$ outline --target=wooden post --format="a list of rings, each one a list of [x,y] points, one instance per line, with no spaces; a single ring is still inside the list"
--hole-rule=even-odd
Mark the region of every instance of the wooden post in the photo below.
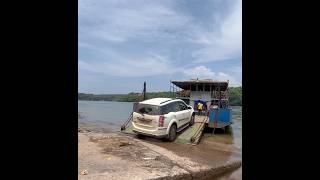
[[[143,100],[146,100],[146,82],[144,82],[143,93]]]

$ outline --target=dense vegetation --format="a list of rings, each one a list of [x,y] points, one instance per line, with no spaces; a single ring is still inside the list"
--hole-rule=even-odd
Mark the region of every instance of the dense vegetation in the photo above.
[[[78,93],[78,100],[82,100],[99,101],[113,101],[132,102],[140,101],[144,98],[143,97],[141,93],[134,93],[132,92],[128,94],[106,94],[96,95],[92,94]],[[146,96],[149,99],[159,97],[167,97],[174,98],[176,95],[174,93],[170,92],[149,92],[151,93],[147,93]]]
[[[229,101],[230,105],[241,106],[242,106],[242,87],[230,87],[229,90]]]
[[[141,93],[132,93],[134,92],[127,94],[102,94],[98,95],[92,94],[78,93],[78,100],[101,101],[113,101],[130,102],[142,101],[143,97]],[[242,87],[230,87],[229,91],[229,95],[230,105],[234,105],[241,106],[242,104]],[[145,95],[149,99],[159,97],[166,97],[173,98],[177,96],[177,95],[171,92],[150,92]]]

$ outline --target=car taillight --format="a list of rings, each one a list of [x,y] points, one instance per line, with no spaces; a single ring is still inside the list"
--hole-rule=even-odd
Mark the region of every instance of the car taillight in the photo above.
[[[164,121],[165,117],[161,115],[159,118],[159,127],[163,127],[164,123]]]

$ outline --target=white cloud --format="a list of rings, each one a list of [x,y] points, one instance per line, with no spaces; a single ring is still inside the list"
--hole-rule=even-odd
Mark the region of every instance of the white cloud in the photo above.
[[[196,38],[192,39],[191,41],[198,44],[203,45],[203,48],[192,53],[192,56],[196,59],[198,63],[204,62],[224,60],[236,58],[241,58],[242,54],[242,4],[241,0],[237,0],[234,4],[233,10],[231,14],[227,18],[223,19],[219,19],[221,22],[221,27],[216,27],[214,31],[209,31],[205,29],[198,29],[197,32]]]
[[[232,86],[241,86],[241,82],[238,81],[235,77],[230,75],[231,74],[226,74],[222,72],[219,72],[217,78],[215,79],[220,80],[229,80],[229,85]]]
[[[157,54],[149,53],[149,56],[144,57],[140,58],[131,58],[123,56],[124,57],[117,57],[118,61],[120,58],[120,61],[96,62],[92,62],[88,63],[84,61],[79,61],[78,66],[80,70],[86,70],[91,72],[109,75],[113,76],[124,77],[134,77],[149,76],[165,74],[169,74],[175,72],[169,66],[169,62],[163,57]]]
[[[182,71],[184,75],[190,78],[208,79],[212,79],[215,75],[215,73],[211,71],[211,70],[204,66],[198,66],[193,68],[187,69],[183,69]]]
[[[231,67],[230,70],[231,72],[238,73],[242,73],[242,66],[233,66],[235,67]]]
[[[235,77],[232,76],[223,72],[214,73],[216,72],[214,72],[210,69],[204,66],[198,66],[193,68],[187,69],[182,69],[180,70],[187,78],[192,79],[197,79],[195,78],[204,79],[223,80],[229,80],[230,87],[231,86],[237,86],[241,85],[241,82],[238,82]]]
[[[173,2],[169,1],[150,1],[140,0],[130,1],[90,0],[79,0],[79,24],[81,28],[79,28],[79,41],[82,43],[93,40],[117,43],[124,43],[137,41],[142,42],[155,42],[192,43],[199,46],[189,52],[193,63],[198,63],[236,58],[240,58],[242,50],[242,6],[241,0],[236,0],[229,5],[234,7],[227,17],[221,17],[221,11],[216,11],[211,23],[216,25],[212,28],[203,27],[201,23],[199,24],[197,19],[190,14],[179,11],[173,6]]]
[[[214,13],[217,13],[210,21],[200,16],[195,16],[193,7],[184,11],[180,5],[192,6],[191,2],[179,3],[175,1],[167,0],[156,1],[146,0],[79,0],[79,50],[81,51],[79,55],[79,78],[85,78],[80,74],[84,71],[90,72],[95,75],[89,78],[93,79],[98,76],[105,77],[109,76],[126,77],[140,77],[162,75],[182,74],[186,77],[191,78],[211,78],[215,79],[228,78],[232,83],[237,84],[241,83],[234,75],[241,75],[241,68],[231,68],[223,72],[214,72],[210,69],[204,66],[202,62],[225,60],[235,58],[241,58],[242,30],[242,19],[241,0],[224,1],[216,2],[210,5],[209,9],[216,5],[215,10],[211,12],[205,12],[210,16]],[[234,5],[233,10],[226,8],[219,8],[219,4],[223,6],[230,3]],[[191,66],[195,68],[186,68]]]
[[[80,24],[86,26],[80,30],[80,37],[85,36],[111,42],[124,42],[129,40],[138,38],[143,41],[154,41],[160,38],[177,39],[176,34],[169,32],[172,31],[183,30],[188,26],[190,21],[189,17],[178,13],[171,8],[168,4],[155,1],[145,1],[141,0],[131,1],[121,1],[119,2],[103,0],[95,0],[94,2],[91,0],[79,0],[79,14]]]

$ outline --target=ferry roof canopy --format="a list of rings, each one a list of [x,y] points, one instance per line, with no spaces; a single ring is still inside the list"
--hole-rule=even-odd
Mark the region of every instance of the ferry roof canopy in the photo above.
[[[228,81],[217,81],[210,79],[199,80],[197,79],[193,79],[189,80],[181,81],[177,81],[175,80],[170,82],[177,86],[181,88],[181,89],[188,90],[190,89],[190,85],[212,85],[213,89],[219,88],[217,87],[220,86],[220,90],[223,91],[227,90],[228,86]]]

